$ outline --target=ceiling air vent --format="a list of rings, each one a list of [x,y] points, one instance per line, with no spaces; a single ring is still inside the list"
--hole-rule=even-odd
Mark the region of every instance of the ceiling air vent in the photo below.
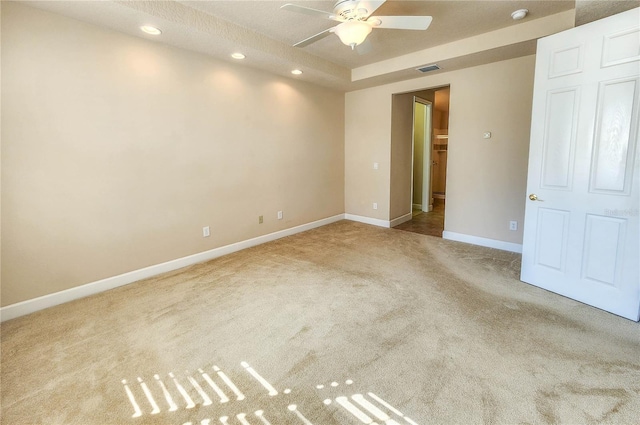
[[[423,73],[439,70],[441,68],[436,64],[431,64],[433,65],[427,65],[416,69],[419,71]]]

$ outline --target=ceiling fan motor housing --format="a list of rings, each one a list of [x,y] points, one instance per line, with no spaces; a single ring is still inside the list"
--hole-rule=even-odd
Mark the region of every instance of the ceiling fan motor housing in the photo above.
[[[369,13],[366,9],[358,9],[359,1],[357,0],[338,0],[335,5],[333,11],[335,15],[342,17],[345,21],[350,20],[365,20]]]
[[[339,22],[335,27],[327,29],[319,33],[294,44],[294,47],[304,47],[333,33],[339,37],[343,44],[350,46],[352,49],[364,42],[366,38],[373,28],[420,30],[427,30],[432,20],[432,16],[370,16],[387,0],[337,0],[332,13],[303,6],[287,3],[280,8],[287,10]]]

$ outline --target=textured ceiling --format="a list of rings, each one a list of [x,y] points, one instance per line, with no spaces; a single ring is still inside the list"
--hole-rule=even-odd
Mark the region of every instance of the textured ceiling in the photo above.
[[[304,69],[304,75],[298,78],[341,90],[349,90],[380,82],[395,81],[420,76],[411,68],[394,74],[388,73],[368,82],[352,83],[352,70],[394,58],[464,39],[472,40],[482,34],[511,27],[572,10],[575,5],[575,0],[529,1],[486,0],[408,1],[388,0],[373,15],[428,15],[433,17],[433,22],[427,31],[375,29],[369,37],[373,48],[369,53],[361,55],[341,43],[336,35],[331,35],[304,48],[293,48],[292,44],[333,26],[335,22],[279,9],[284,4],[289,2],[327,11],[333,10],[334,1],[278,0],[257,1],[253,0],[220,1],[216,0],[185,1],[72,1],[50,0],[46,1],[24,1],[25,4],[140,37],[199,52],[227,61],[231,52],[240,50],[248,56],[241,64],[290,77],[289,71],[294,68]],[[480,51],[469,54],[469,62],[457,57],[451,64],[460,67],[534,53],[535,38],[528,39],[505,43],[484,53]],[[160,37],[147,36],[139,31],[139,25],[151,24],[163,29]],[[527,18],[521,21],[512,21],[510,13],[520,8],[527,8],[530,12]]]
[[[576,11],[575,24],[576,26],[583,25],[590,22],[635,8],[640,6],[640,2],[637,0],[609,0],[605,1],[583,0],[576,0]]]
[[[368,54],[360,55],[341,43],[337,35],[329,36],[304,48],[308,52],[350,69],[384,60],[393,57],[517,24],[510,16],[513,11],[522,8],[528,8],[530,13],[527,19],[536,19],[573,8],[574,1],[555,0],[551,1],[481,1],[477,0],[469,1],[452,0],[444,1],[408,1],[388,0],[373,14],[385,16],[408,15],[414,16],[421,15],[433,16],[433,21],[429,29],[425,31],[386,29],[374,29],[368,38],[374,47]],[[334,1],[237,1],[181,1],[186,5],[235,23],[271,38],[290,45],[334,26],[336,22],[279,9],[282,4],[291,3],[326,11],[333,11]]]

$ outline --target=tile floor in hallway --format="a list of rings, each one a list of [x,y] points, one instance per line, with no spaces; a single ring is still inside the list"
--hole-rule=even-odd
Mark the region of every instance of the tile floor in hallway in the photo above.
[[[444,221],[445,199],[434,199],[433,211],[429,212],[424,212],[414,209],[412,219],[406,222],[394,227],[394,229],[402,230],[420,234],[441,237],[444,229]]]

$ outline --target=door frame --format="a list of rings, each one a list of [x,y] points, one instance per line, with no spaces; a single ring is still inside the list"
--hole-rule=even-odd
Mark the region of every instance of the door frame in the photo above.
[[[412,107],[412,134],[411,179],[410,211],[412,214],[413,208],[414,187],[415,147],[416,102],[425,106],[425,114],[423,144],[422,194],[421,211],[428,212],[432,210],[431,193],[432,168],[431,159],[431,134],[433,130],[432,113],[433,115],[433,102],[414,95]]]

